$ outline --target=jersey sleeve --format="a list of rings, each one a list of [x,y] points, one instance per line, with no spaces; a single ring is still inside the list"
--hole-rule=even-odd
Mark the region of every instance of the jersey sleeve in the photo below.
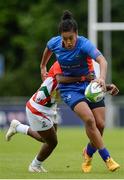
[[[54,38],[51,38],[47,43],[47,47],[50,51],[51,49],[52,51],[53,47]]]
[[[52,92],[56,89],[57,85],[57,80],[56,82],[55,78],[51,77],[47,77],[44,82],[43,82],[38,90],[34,95],[33,97],[34,101],[38,103],[38,102],[42,101],[43,104],[43,100],[45,103],[46,100],[50,100],[47,98],[49,98]]]
[[[52,65],[48,72],[47,78],[48,77],[54,77],[54,66]]]
[[[61,37],[57,36],[52,38],[47,42],[47,47],[50,51],[54,51],[54,49],[56,46],[57,44],[58,46],[58,41],[60,38]]]
[[[57,80],[56,82],[55,78],[51,77],[47,77],[49,78],[46,78],[44,82],[42,84],[39,90],[43,90],[47,95],[50,95],[52,91],[56,89],[57,85]]]
[[[51,67],[48,73],[48,77],[54,77],[58,74],[62,74],[62,71],[60,66],[57,60]]]
[[[59,61],[56,61],[53,66],[54,66],[54,76],[56,76],[58,74],[62,74],[62,70],[59,63],[57,62]]]
[[[102,53],[92,44],[90,40],[87,39],[87,40],[85,44],[82,48],[85,53],[93,59],[96,60],[96,58],[100,55],[102,55]]]

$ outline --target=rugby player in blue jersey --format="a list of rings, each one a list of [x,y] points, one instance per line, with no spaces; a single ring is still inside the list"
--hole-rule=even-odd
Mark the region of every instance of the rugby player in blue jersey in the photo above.
[[[93,155],[97,150],[104,161],[106,163],[107,167],[110,171],[114,171],[121,166],[113,160],[103,142],[103,138],[102,137],[105,124],[105,105],[103,100],[97,103],[90,103],[85,99],[84,92],[86,88],[89,83],[85,78],[88,75],[92,75],[97,82],[105,89],[106,89],[105,83],[107,70],[107,61],[99,50],[86,38],[78,35],[78,27],[76,22],[72,15],[70,11],[65,11],[61,19],[59,26],[59,31],[60,35],[53,38],[49,40],[45,49],[43,55],[40,67],[41,67],[41,74],[43,81],[47,75],[46,66],[52,54],[54,53],[61,67],[64,76],[76,76],[74,77],[80,76],[84,76],[84,77],[84,81],[80,82],[70,83],[59,83],[59,87],[61,96],[64,101],[81,119],[84,123],[87,135],[89,139],[89,142],[83,152],[84,157],[84,161],[82,164],[82,172],[90,172],[92,166],[91,164]],[[92,58],[99,64],[100,68],[100,74],[99,78],[96,78]]]
[[[40,150],[29,166],[28,170],[31,172],[38,173],[47,172],[47,170],[43,168],[43,163],[49,156],[57,145],[57,134],[56,134],[59,117],[57,110],[57,104],[54,98],[55,94],[53,92],[57,90],[57,85],[56,78],[61,83],[70,83],[78,81],[81,82],[84,77],[70,77],[64,76],[62,75],[62,71],[58,62],[56,61],[52,66],[50,69],[47,77],[38,90],[34,94],[26,104],[27,119],[29,120],[29,126],[24,124],[15,119],[11,120],[10,126],[6,134],[6,141],[10,141],[15,134],[18,133],[24,134],[29,136],[43,143],[41,148]],[[106,88],[109,93],[114,96],[114,95],[118,94],[119,91],[117,87],[113,84],[108,84],[107,83]],[[91,81],[92,80],[92,76],[86,76],[87,81]]]

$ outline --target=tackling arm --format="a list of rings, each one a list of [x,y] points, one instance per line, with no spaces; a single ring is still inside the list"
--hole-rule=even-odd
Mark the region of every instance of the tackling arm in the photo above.
[[[69,77],[65,76],[58,74],[60,75],[56,75],[56,79],[58,83],[70,83],[77,82],[81,81],[81,77]]]
[[[119,92],[119,90],[116,85],[112,84],[106,84],[106,88],[108,92],[109,91],[110,94],[114,96],[118,94]]]
[[[93,78],[95,78],[93,74],[92,73],[85,76],[77,77],[63,76],[62,74],[58,74],[56,75],[56,79],[58,83],[68,83],[81,82],[85,81],[85,80],[90,82],[91,81],[95,79]]]

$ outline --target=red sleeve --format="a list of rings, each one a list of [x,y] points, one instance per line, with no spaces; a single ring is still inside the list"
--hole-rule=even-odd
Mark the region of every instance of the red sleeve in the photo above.
[[[54,77],[54,66],[52,65],[48,72],[48,77]]]
[[[60,66],[57,60],[51,67],[48,73],[48,77],[51,76],[53,77],[57,75],[58,74],[62,74],[62,71]]]
[[[57,62],[59,61],[56,61],[53,66],[54,66],[54,76],[58,74],[62,74],[62,70],[59,63]]]

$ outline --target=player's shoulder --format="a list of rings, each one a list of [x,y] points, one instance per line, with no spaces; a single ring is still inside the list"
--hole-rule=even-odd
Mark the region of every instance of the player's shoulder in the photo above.
[[[53,42],[55,42],[53,43],[60,41],[62,39],[61,36],[55,36],[53,37],[48,41]]]
[[[48,49],[53,50],[54,50],[54,48],[59,46],[61,43],[61,38],[62,40],[61,36],[54,36],[56,37],[52,37],[48,42],[47,45]]]
[[[89,40],[89,39],[83,36],[78,36],[78,38],[79,42],[84,44],[88,42]]]
[[[87,52],[87,48],[88,49],[93,46],[93,45],[89,39],[83,36],[79,36],[79,43],[82,50],[85,51],[86,50]]]

